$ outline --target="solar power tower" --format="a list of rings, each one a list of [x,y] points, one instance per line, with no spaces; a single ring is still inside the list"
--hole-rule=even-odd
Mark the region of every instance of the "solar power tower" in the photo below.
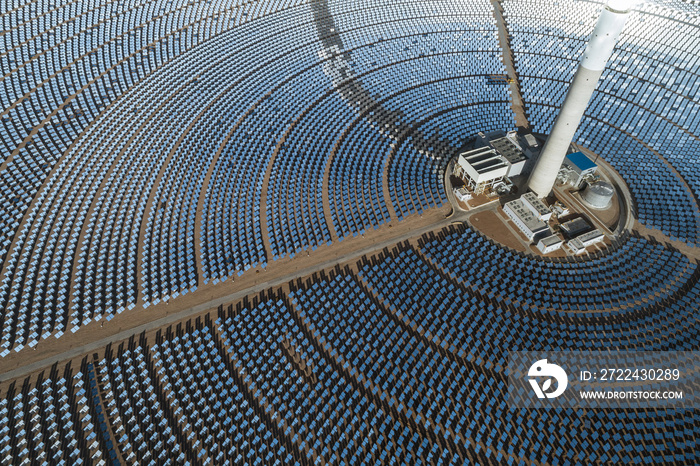
[[[568,92],[546,142],[532,172],[528,181],[528,187],[540,198],[548,196],[552,189],[557,175],[592,95],[617,42],[635,1],[621,0],[610,0],[605,6],[592,33]]]

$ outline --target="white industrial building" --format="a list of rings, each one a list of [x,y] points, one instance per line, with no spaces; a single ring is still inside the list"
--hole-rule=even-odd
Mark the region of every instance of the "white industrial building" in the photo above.
[[[525,236],[531,241],[538,235],[549,230],[549,229],[546,223],[539,219],[526,207],[520,199],[516,199],[505,204],[503,210],[509,216]]]
[[[507,176],[509,165],[504,157],[500,156],[494,149],[487,147],[483,147],[460,154],[458,158],[455,170],[455,175],[460,177],[465,181],[467,185],[474,193],[479,194],[496,183],[503,180]]]
[[[558,176],[561,181],[568,183],[577,188],[579,188],[585,178],[595,174],[597,170],[597,165],[581,152],[576,152],[571,154],[566,155],[565,159]]]
[[[517,132],[513,131],[508,133],[504,136],[499,138],[493,138],[497,133],[490,133],[487,137],[492,137],[488,142],[488,144],[497,151],[500,155],[504,157],[510,166],[507,176],[511,178],[521,174],[527,160],[527,158],[522,148],[518,142],[517,136]]]
[[[507,190],[511,185],[508,179],[520,175],[528,159],[518,141],[517,132],[508,132],[499,131],[487,134],[479,133],[474,149],[459,154],[454,174],[463,179],[469,188],[476,194],[481,194],[489,188],[494,188],[503,183]]]
[[[575,254],[580,254],[584,252],[589,245],[595,244],[604,240],[604,235],[598,230],[593,230],[583,234],[567,242],[566,245],[569,249],[569,250]]]
[[[561,249],[563,241],[558,235],[554,234],[541,239],[540,239],[536,246],[542,254],[547,254],[554,251]]]
[[[527,208],[540,220],[547,222],[549,221],[552,215],[552,211],[545,205],[543,201],[538,198],[537,195],[531,192],[529,192],[522,195],[521,198],[523,205]]]

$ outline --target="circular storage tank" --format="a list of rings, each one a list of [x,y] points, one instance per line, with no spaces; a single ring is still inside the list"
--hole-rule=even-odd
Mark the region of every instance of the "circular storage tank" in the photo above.
[[[582,198],[586,203],[595,208],[600,209],[606,208],[610,206],[614,192],[614,188],[609,183],[600,181],[589,185],[585,188],[582,194]]]

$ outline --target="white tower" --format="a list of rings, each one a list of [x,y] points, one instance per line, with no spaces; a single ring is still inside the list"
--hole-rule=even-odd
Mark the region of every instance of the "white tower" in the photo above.
[[[548,196],[551,191],[560,168],[590,99],[618,40],[619,36],[635,2],[627,0],[609,0],[601,14],[590,38],[560,111],[528,181],[528,187],[540,198]]]

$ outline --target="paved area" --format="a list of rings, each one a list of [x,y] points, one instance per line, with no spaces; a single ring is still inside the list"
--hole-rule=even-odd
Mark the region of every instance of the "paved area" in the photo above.
[[[472,225],[481,232],[495,241],[509,248],[522,252],[529,252],[529,244],[521,233],[515,229],[510,220],[506,218],[504,214],[496,209],[475,214],[471,219]]]

